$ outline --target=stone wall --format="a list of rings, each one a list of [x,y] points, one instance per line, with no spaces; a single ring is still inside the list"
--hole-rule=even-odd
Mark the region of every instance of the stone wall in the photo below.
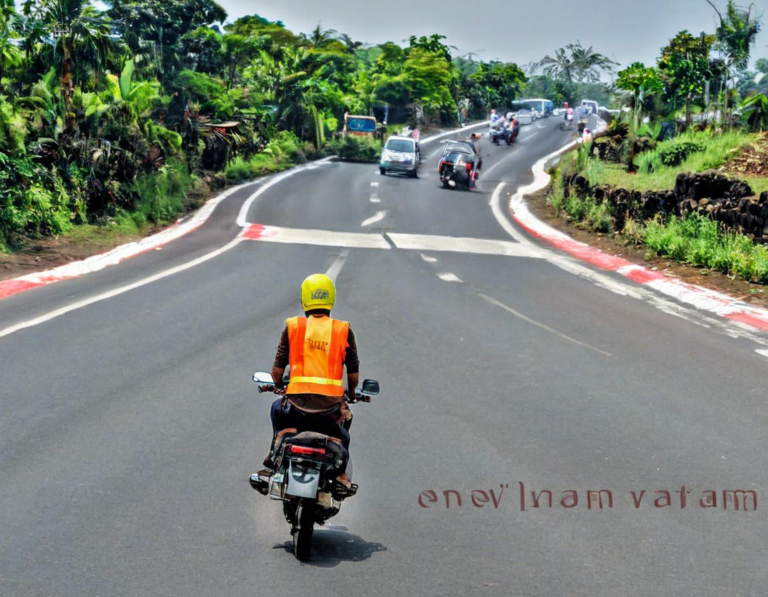
[[[682,217],[690,213],[699,212],[719,222],[723,230],[729,230],[754,237],[757,241],[768,242],[768,192],[764,192],[758,197],[754,197],[752,190],[744,181],[731,179],[714,170],[702,173],[682,173],[678,175],[674,189],[670,191],[650,191],[644,192],[615,189],[605,185],[592,187],[580,173],[565,178],[566,197],[572,192],[580,197],[593,196],[598,203],[608,202],[614,219],[614,230],[622,230],[628,218],[643,222],[659,215],[663,217],[675,216]]]

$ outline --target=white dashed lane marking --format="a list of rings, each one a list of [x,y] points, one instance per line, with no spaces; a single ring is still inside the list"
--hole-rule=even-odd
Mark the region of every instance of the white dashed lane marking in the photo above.
[[[442,280],[448,282],[455,282],[460,283],[463,281],[455,275],[449,272],[444,272],[446,273],[442,273],[438,274],[438,277]]]
[[[386,211],[378,211],[375,215],[369,218],[362,222],[361,227],[365,227],[382,220],[386,217]]]
[[[436,258],[422,254],[420,254],[421,259],[426,262],[429,263],[435,263],[439,260]]]

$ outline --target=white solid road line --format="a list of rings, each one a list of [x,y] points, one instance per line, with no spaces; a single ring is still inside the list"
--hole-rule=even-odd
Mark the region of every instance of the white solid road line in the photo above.
[[[518,257],[539,258],[543,256],[541,252],[536,250],[532,247],[514,242],[484,239],[425,235],[389,233],[388,236],[398,249],[429,251],[456,252],[464,253]]]
[[[502,256],[524,258],[543,258],[545,253],[529,242],[521,243],[489,239],[396,233],[389,233],[388,237],[395,249],[408,250],[446,252]],[[244,232],[244,238],[248,240],[292,244],[303,244],[358,248],[391,249],[391,246],[381,233],[343,232],[323,230],[284,228],[275,226],[264,226],[254,224]],[[382,219],[387,212],[383,211],[363,223],[365,226]],[[425,261],[429,260],[422,256]]]
[[[517,317],[533,325],[551,333],[563,339],[599,353],[607,357],[612,357],[611,353],[599,349],[563,334],[546,325],[536,321],[526,316],[512,308],[484,294],[480,293],[479,296],[488,302],[503,309]]]
[[[768,350],[765,350],[759,349],[755,351],[759,354],[764,357],[768,358]]]
[[[462,280],[453,274],[448,272],[444,273],[442,273],[438,274],[438,276],[441,280],[449,282],[456,282],[461,284]]]
[[[330,162],[331,156],[308,165],[303,166],[291,169],[277,176],[261,187],[247,199],[241,208],[237,218],[237,225],[241,227],[248,226],[247,218],[250,208],[254,201],[271,187],[292,176],[301,172],[307,171],[312,167],[316,167]]]
[[[327,276],[332,279],[335,283],[340,272],[343,267],[350,252],[350,249],[344,249],[336,259],[326,273]]]
[[[251,240],[265,242],[271,242],[289,244],[301,244],[352,248],[391,249],[390,245],[381,234],[373,233],[347,232],[341,232],[325,230],[301,229],[286,228],[274,226],[264,226],[252,225],[250,229],[246,229],[245,238]]]
[[[189,269],[217,257],[235,247],[242,241],[242,237],[238,237],[229,243],[218,249],[182,265],[166,270],[147,278],[95,296],[76,302],[33,319],[11,326],[0,331],[0,338],[10,335],[18,331],[44,323],[70,312],[77,310],[95,303],[109,299]]]
[[[382,220],[386,217],[387,211],[378,211],[373,217],[369,218],[362,222],[361,227],[366,227]]]

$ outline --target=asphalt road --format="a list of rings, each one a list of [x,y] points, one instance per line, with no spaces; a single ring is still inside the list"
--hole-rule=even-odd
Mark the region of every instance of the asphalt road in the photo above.
[[[503,198],[530,180],[531,165],[566,142],[555,120],[524,126],[520,142],[511,147],[484,145],[485,163],[478,193],[442,190],[436,176],[438,142],[428,146],[420,180],[379,175],[374,165],[331,163],[293,175],[257,196],[246,216],[250,223],[279,227],[282,243],[245,240],[191,267],[0,338],[0,596],[79,597],[307,595],[701,596],[758,596],[766,593],[766,483],[768,359],[754,352],[758,345],[700,317],[608,291],[517,244],[493,216],[489,203],[496,188]],[[331,269],[338,274],[337,317],[351,321],[359,343],[363,377],[379,379],[383,393],[370,404],[356,407],[351,446],[360,490],[327,528],[316,531],[312,561],[302,565],[294,559],[280,505],[256,494],[246,482],[265,454],[271,434],[268,413],[270,398],[258,394],[250,379],[253,370],[269,369],[285,318],[298,313],[298,286],[306,275]],[[226,245],[237,235],[236,215],[255,186],[229,198],[202,229],[159,250],[94,274],[14,296],[0,303],[0,331],[188,263]],[[754,489],[759,497],[755,513],[723,506],[722,491]],[[599,509],[593,490],[611,490],[612,506]],[[704,490],[717,490],[717,508],[701,507]],[[552,491],[552,509],[544,493],[536,509],[530,492]],[[691,491],[681,508],[681,485]]]

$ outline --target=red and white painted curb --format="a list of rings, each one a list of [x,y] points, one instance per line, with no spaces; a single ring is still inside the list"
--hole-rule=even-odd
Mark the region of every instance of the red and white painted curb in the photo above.
[[[727,295],[705,288],[687,283],[657,271],[605,253],[584,243],[575,240],[538,219],[529,210],[524,200],[525,196],[544,189],[549,184],[550,178],[545,169],[547,163],[555,157],[572,148],[576,144],[571,144],[535,163],[533,168],[534,182],[530,185],[519,190],[512,198],[509,205],[509,212],[514,221],[531,235],[578,259],[602,270],[617,273],[644,287],[650,288],[686,304],[762,331],[768,331],[768,310],[750,305]]]
[[[21,292],[60,281],[74,278],[115,265],[149,251],[157,249],[168,243],[194,231],[204,224],[221,201],[245,187],[255,183],[249,182],[229,188],[210,200],[189,219],[179,221],[163,231],[138,241],[119,246],[107,252],[45,271],[32,273],[16,278],[0,281],[0,300]]]

